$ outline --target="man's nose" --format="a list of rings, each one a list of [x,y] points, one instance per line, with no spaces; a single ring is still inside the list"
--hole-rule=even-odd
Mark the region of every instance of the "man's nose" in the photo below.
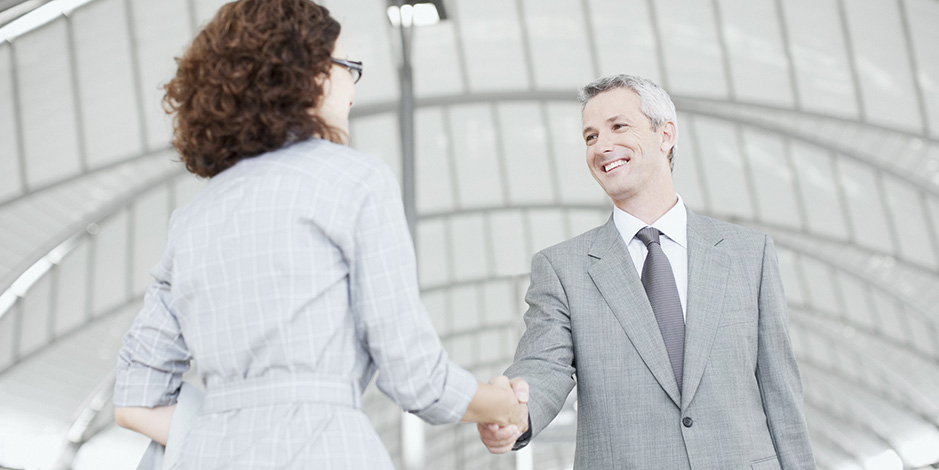
[[[601,133],[597,135],[597,140],[595,144],[595,151],[600,154],[604,154],[608,153],[612,151],[614,147],[612,141],[606,133]]]

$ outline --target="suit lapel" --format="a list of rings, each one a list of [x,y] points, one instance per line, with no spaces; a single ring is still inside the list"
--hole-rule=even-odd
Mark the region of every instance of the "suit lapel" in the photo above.
[[[707,219],[697,215],[688,209],[688,276],[683,378],[682,410],[689,405],[701,381],[720,320],[730,261],[729,255],[717,245],[724,239],[708,225]]]
[[[606,302],[621,325],[640,356],[655,378],[678,407],[681,402],[677,383],[669,361],[666,348],[654,316],[652,309],[624,242],[611,218],[603,227],[588,254],[596,260],[587,271]]]

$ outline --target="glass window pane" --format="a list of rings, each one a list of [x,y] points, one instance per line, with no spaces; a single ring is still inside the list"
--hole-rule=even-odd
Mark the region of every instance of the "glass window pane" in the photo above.
[[[72,81],[67,44],[66,21],[59,19],[16,39],[16,61],[21,109],[21,122],[24,141],[27,181],[30,186],[40,186],[77,173],[80,169],[80,157]]]
[[[698,162],[706,177],[712,210],[717,214],[742,217],[752,220],[754,216],[751,196],[745,178],[747,178],[739,147],[736,128],[731,124],[706,117],[699,116],[689,123],[693,128],[694,137],[697,142],[697,148],[701,150],[702,160]]]
[[[586,39],[587,35],[583,10],[579,5],[566,0],[523,0],[524,17],[529,46],[531,50],[534,80],[538,89],[570,89],[573,95],[574,90],[595,78],[590,53]]]
[[[671,94],[724,98],[728,96],[727,78],[723,67],[724,53],[716,30],[713,3],[708,0],[659,0],[654,3],[661,37],[663,54],[665,58],[667,84],[663,84]]]
[[[624,73],[642,76],[662,85],[659,58],[655,53],[657,40],[651,21],[647,0],[587,0],[590,17],[589,33],[594,36],[595,55],[600,59],[598,65],[601,76]],[[623,35],[621,31],[629,31],[629,35]]]
[[[20,194],[23,189],[21,182],[19,151],[17,143],[17,121],[14,113],[13,76],[12,56],[9,42],[0,43],[0,155],[4,156],[0,161],[0,202]]]
[[[836,2],[841,0],[789,0],[782,3],[793,63],[796,73],[800,103],[805,109],[826,114],[855,118],[858,112],[857,102],[843,32]]]
[[[789,66],[774,0],[720,0],[719,5],[725,39],[729,57],[735,97],[742,101],[763,102],[790,108],[793,103],[792,85],[789,79]]]
[[[447,114],[442,112],[440,108],[422,108],[415,113],[415,175],[417,212],[421,214],[448,211],[454,209],[457,188],[452,170],[452,159],[449,127],[445,119]]]
[[[824,151],[815,147],[797,142],[791,142],[790,148],[792,153],[793,163],[796,170],[795,175],[804,200],[809,232],[844,239],[848,237],[847,227],[837,190],[836,181],[832,172],[831,157]]]
[[[553,161],[542,116],[542,108],[536,103],[510,103],[498,105],[498,131],[501,137],[502,153],[507,174],[509,203],[513,205],[538,204],[550,203],[556,201],[555,183],[557,176],[554,172]]]
[[[450,128],[454,144],[453,148],[458,185],[460,207],[466,208],[500,206],[504,205],[504,193],[505,183],[499,161],[500,157],[493,120],[493,110],[489,104],[473,104],[450,108]]]
[[[115,0],[103,0],[90,3],[71,14],[72,21],[82,119],[89,166],[93,168],[122,159],[138,155],[142,152],[141,129],[130,50],[131,44],[128,32],[124,2]]]

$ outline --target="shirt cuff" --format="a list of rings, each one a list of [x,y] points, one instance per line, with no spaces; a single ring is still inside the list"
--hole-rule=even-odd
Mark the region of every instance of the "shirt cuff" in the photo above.
[[[478,383],[476,377],[450,360],[447,375],[447,379],[439,399],[428,407],[421,410],[411,411],[415,415],[432,425],[455,423],[461,420],[477,391]]]
[[[528,428],[517,440],[512,449],[514,451],[520,450],[529,444],[531,440],[532,436],[532,431],[531,418],[529,413],[528,420]]]
[[[116,375],[113,402],[115,406],[129,406],[152,407],[168,405],[176,403],[181,383],[181,376],[170,372],[166,372],[146,367],[124,366],[119,368]]]

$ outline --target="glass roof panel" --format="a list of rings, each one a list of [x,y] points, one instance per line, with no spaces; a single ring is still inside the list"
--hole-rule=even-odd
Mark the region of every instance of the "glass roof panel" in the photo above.
[[[895,178],[884,178],[884,188],[889,211],[894,214],[895,220],[902,221],[902,226],[898,227],[896,231],[899,241],[900,255],[908,260],[917,264],[921,264],[933,269],[937,269],[937,254],[935,250],[935,240],[931,239],[922,201],[921,194]]]
[[[363,105],[395,100],[399,97],[398,63],[399,51],[393,49],[393,36],[397,42],[398,31],[392,31],[386,12],[387,0],[343,0],[327,2],[327,6],[331,14],[341,23],[343,31],[339,39],[345,48],[350,60],[363,61],[365,69],[362,80],[356,85],[355,96],[356,103]]]
[[[887,296],[882,290],[873,290],[870,295],[873,302],[873,307],[876,311],[879,322],[879,327],[877,331],[884,336],[893,340],[900,344],[908,344],[910,335],[906,323],[894,297]]]
[[[527,274],[529,269],[529,262],[528,253],[531,253],[527,243],[527,233],[524,220],[521,213],[517,211],[498,211],[489,213],[489,227],[490,231],[494,264],[494,275],[499,276],[520,275]]]
[[[660,55],[656,53],[658,40],[651,19],[647,0],[587,0],[586,4],[589,11],[589,32],[593,37],[596,56],[599,62],[596,66],[601,76],[622,73],[639,75],[662,85]],[[630,34],[622,34],[626,30]]]
[[[199,1],[189,2],[191,10],[195,15],[195,25],[200,28],[207,22],[213,18],[221,6],[229,2],[231,0],[197,0]]]
[[[780,29],[780,20],[777,15],[776,2],[772,0],[721,0],[719,4],[723,28],[732,76],[733,89],[737,100],[769,103],[780,106],[792,107],[794,103],[787,56]]]
[[[458,185],[459,207],[466,208],[500,206],[504,204],[506,186],[501,164],[500,148],[497,144],[493,118],[494,110],[492,106],[484,103],[450,107],[449,115],[451,134],[453,141],[453,155]]]
[[[449,290],[441,290],[423,291],[421,297],[437,333],[442,336],[447,335],[450,330],[448,324],[451,316],[449,312]]]
[[[419,278],[422,288],[426,289],[430,287],[437,286],[451,281],[452,269],[450,265],[451,255],[449,231],[449,223],[443,218],[421,220],[416,226],[416,241]]]
[[[513,319],[520,316],[520,312],[515,310],[515,302],[513,298],[514,284],[511,280],[503,280],[492,280],[482,284],[482,309],[476,313],[484,318],[483,323],[487,326],[507,326],[507,319]],[[514,356],[515,338],[512,338],[511,350],[506,349],[508,356]],[[503,338],[500,342],[504,345],[508,342]],[[508,325],[514,325],[514,322]]]
[[[17,144],[17,122],[14,105],[12,56],[9,43],[3,42],[0,46],[0,154],[5,157],[0,159],[0,202],[22,192],[19,152]]]
[[[555,200],[554,186],[557,178],[553,173],[553,160],[547,145],[546,131],[542,117],[542,108],[537,102],[501,104],[497,106],[497,129],[502,146],[502,153],[508,181],[507,186],[509,203],[514,205],[525,204],[549,203]]]
[[[814,310],[818,310],[830,315],[837,316],[841,310],[838,300],[835,295],[835,290],[832,278],[832,271],[830,267],[811,258],[802,256],[801,259],[802,274],[812,281],[807,283],[809,294],[810,303]]]
[[[126,258],[127,248],[127,220],[126,211],[122,211],[99,225],[99,233],[94,237],[93,272],[91,299],[92,311],[98,314],[103,314],[126,300],[126,296],[129,291],[128,284],[129,277],[126,271],[128,263]]]
[[[480,296],[478,289],[476,285],[461,285],[454,287],[451,291],[453,309],[450,318],[453,332],[458,333],[468,333],[479,328],[480,318],[478,314],[480,310],[479,304]]]
[[[532,252],[536,252],[563,241],[568,236],[565,232],[565,228],[567,224],[564,223],[562,210],[553,209],[541,209],[528,211],[527,216]]]
[[[88,292],[87,283],[91,280],[88,275],[89,245],[86,238],[79,246],[66,255],[60,263],[57,269],[57,287],[53,303],[55,310],[53,314],[55,320],[54,331],[58,336],[70,331],[86,320],[86,307],[88,303]],[[73,306],[82,306],[74,309]]]
[[[655,12],[659,27],[665,61],[667,83],[663,84],[671,94],[724,98],[728,96],[728,86],[724,66],[724,53],[715,24],[715,16],[712,0],[660,0],[655,3]]]
[[[851,69],[837,6],[835,0],[790,0],[782,3],[793,61],[795,66],[800,104],[804,109],[821,113],[852,118],[857,116],[858,110]]]
[[[886,125],[920,132],[923,127],[916,96],[904,34],[904,30],[897,7],[899,2],[884,2],[877,0],[862,0],[845,9],[861,89],[866,120]]]
[[[139,155],[143,150],[140,119],[130,50],[131,44],[127,28],[125,4],[120,1],[109,0],[90,3],[71,14],[77,79],[88,164],[93,168],[134,155]]]
[[[611,216],[610,211],[604,205],[595,210],[567,210],[566,215],[568,226],[568,232],[571,237],[581,234],[607,222]]]
[[[674,160],[673,179],[676,190],[683,198],[684,204],[694,210],[704,213],[709,212],[711,206],[708,198],[707,183],[701,169],[702,165],[699,159],[699,152],[700,148],[696,140],[693,125],[693,117],[686,113],[678,112],[678,129]]]
[[[799,186],[802,193],[802,199],[807,202],[805,208],[809,232],[830,236],[845,240],[848,235],[843,211],[837,191],[832,169],[831,157],[825,152],[817,148],[794,141],[791,144],[793,161]]]
[[[414,91],[417,97],[421,97],[445,95],[457,95],[465,91],[467,85],[465,81],[466,73],[462,68],[464,63],[461,56],[462,46],[458,41],[454,21],[448,20],[435,24],[413,28],[412,51],[414,82]]]
[[[787,301],[791,305],[803,305],[807,303],[801,280],[802,275],[800,271],[801,266],[797,265],[798,261],[798,256],[795,252],[784,247],[777,247],[777,256],[780,269],[780,273],[785,291]]]
[[[786,153],[787,148],[783,139],[768,132],[744,128],[743,135],[744,148],[742,153],[749,161],[749,166],[754,179],[755,199],[759,207],[760,219],[769,223],[776,224],[801,230],[802,225],[795,183]]]
[[[553,88],[568,90],[575,89],[596,78],[587,41],[587,33],[583,9],[575,6],[568,0],[523,0],[524,22],[531,51],[533,71],[536,87],[540,89]]]
[[[31,186],[39,186],[78,173],[80,166],[79,140],[75,122],[74,92],[68,54],[66,21],[59,19],[16,39],[15,50],[18,89],[20,97],[23,143],[26,160],[27,183]]]
[[[900,3],[907,8],[907,19],[913,44],[913,52],[918,71],[918,81],[924,94],[922,101],[927,111],[930,133],[934,138],[939,137],[939,62],[936,58],[936,44],[939,44],[939,30],[936,26],[939,22],[939,2],[932,0],[907,0]]]
[[[51,276],[43,276],[31,287],[26,296],[22,301],[20,320],[20,334],[17,339],[20,353],[25,355],[35,351],[47,343],[49,339],[48,334],[50,326],[51,292]],[[8,345],[12,343],[4,343]]]
[[[489,264],[491,252],[488,242],[486,222],[482,213],[469,213],[453,216],[450,220],[451,249],[449,255],[453,262],[453,273],[455,281],[477,280],[485,277],[491,273]]]
[[[350,121],[350,135],[352,147],[363,152],[379,157],[391,168],[401,185],[402,170],[400,136],[397,113],[382,113],[358,118]]]
[[[439,212],[453,209],[455,205],[457,185],[453,173],[452,164],[450,131],[446,121],[448,114],[440,108],[420,108],[415,113],[415,162],[416,208],[418,213]]]
[[[701,162],[699,166],[705,175],[710,202],[714,211],[718,211],[724,214],[750,219],[754,217],[751,197],[746,178],[748,178],[738,143],[738,129],[731,124],[703,116],[698,116],[691,120],[685,121],[692,126],[698,148],[706,160]]]
[[[844,158],[836,159],[839,177],[846,199],[847,207],[857,243],[877,251],[891,254],[895,253],[895,246],[891,236],[887,218],[884,211],[884,203],[881,199],[880,184],[874,171],[856,162],[850,161]]]
[[[522,46],[523,42],[519,16],[516,3],[500,0],[475,0],[471,2],[465,1],[453,2],[455,13],[454,20],[459,22],[459,30],[464,50],[470,90],[475,91],[504,91],[516,89],[525,89],[531,86],[526,56]]]
[[[149,0],[131,0],[128,4],[131,8],[131,12],[135,26],[134,38],[136,42],[135,52],[140,74],[140,93],[143,102],[148,146],[150,150],[167,148],[172,133],[171,118],[164,113],[161,107],[161,101],[164,94],[162,86],[174,77],[176,69],[174,58],[180,56],[184,51],[194,33],[191,29],[189,8],[186,0],[164,0],[157,2]]]
[[[871,288],[860,280],[846,272],[837,272],[837,284],[839,288],[839,293],[844,302],[846,307],[842,317],[846,319],[848,323],[865,329],[869,331],[876,331],[879,323],[876,316],[872,302],[869,297]]]
[[[133,257],[129,274],[133,295],[142,295],[153,280],[149,273],[150,269],[159,261],[165,245],[167,224],[170,214],[170,193],[166,187],[162,186],[136,200],[133,205],[132,236],[131,246],[133,251]]]

